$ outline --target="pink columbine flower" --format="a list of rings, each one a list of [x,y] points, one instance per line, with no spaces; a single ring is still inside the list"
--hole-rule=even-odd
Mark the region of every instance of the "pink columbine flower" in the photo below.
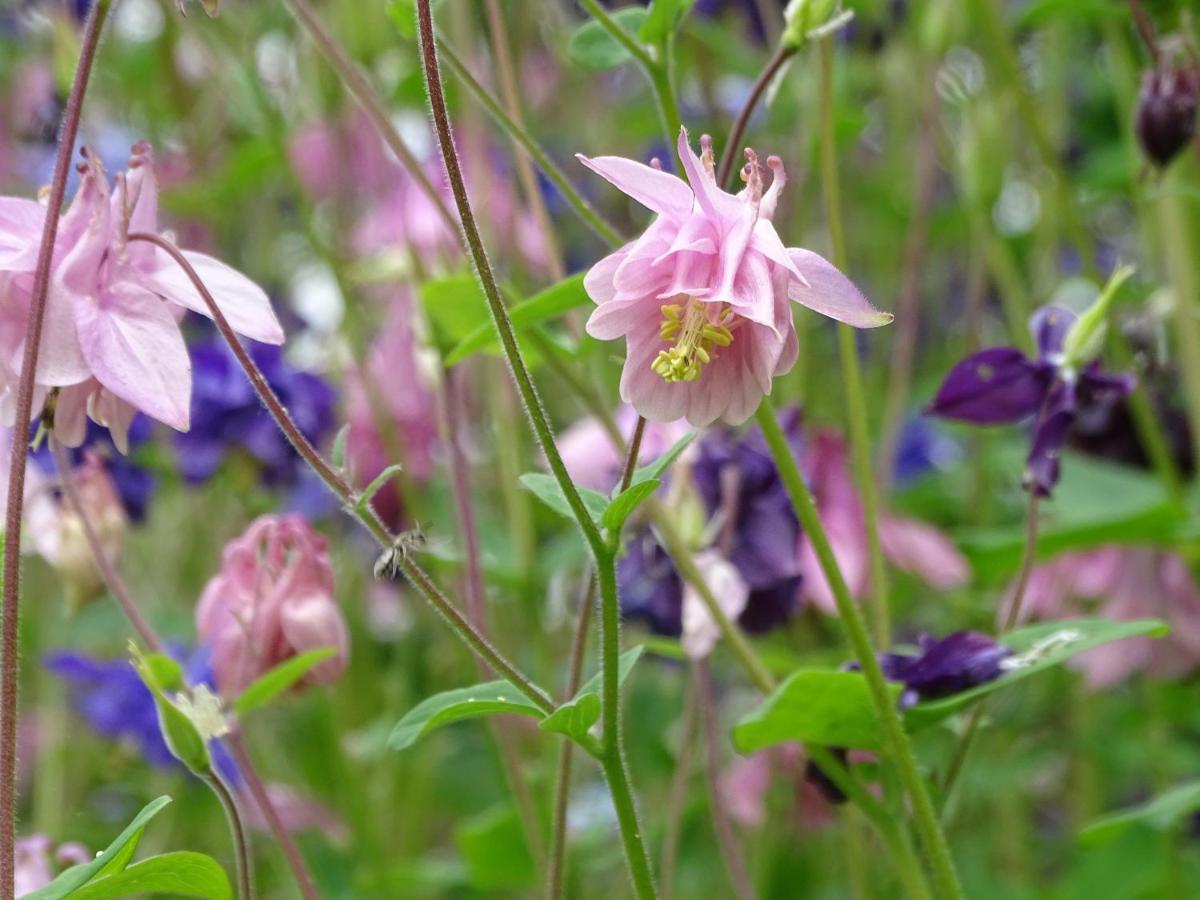
[[[58,869],[90,862],[93,858],[81,844],[73,842],[60,844],[57,848],[49,837],[39,834],[18,838],[16,842],[14,863],[15,869],[15,894],[19,897],[49,885],[53,880]]]
[[[189,427],[191,365],[178,323],[187,308],[208,316],[208,309],[184,272],[166,253],[146,242],[129,242],[130,232],[158,233],[158,189],[149,145],[136,145],[128,167],[111,185],[97,157],[85,150],[80,187],[59,225],[37,373],[35,403],[38,408],[56,388],[55,437],[70,447],[82,443],[88,417],[109,428],[118,447],[124,451],[129,424],[138,409],[182,431]],[[28,199],[0,198],[0,422],[13,424],[16,387],[22,357],[36,262],[46,207]],[[236,331],[256,340],[277,344],[285,337],[264,291],[244,276],[208,255],[183,251]]]
[[[1200,668],[1200,592],[1186,560],[1179,555],[1154,548],[1111,545],[1084,552],[1067,553],[1033,569],[1022,604],[1021,618],[1056,620],[1092,614],[1119,621],[1153,618],[1165,620],[1171,627],[1170,633],[1163,638],[1135,637],[1109,643],[1080,654],[1071,662],[1083,672],[1087,685],[1096,689],[1119,683],[1140,670],[1160,678],[1176,678]],[[1007,602],[1011,604],[1013,592],[1010,588]]]
[[[611,491],[621,478],[624,456],[600,421],[593,417],[586,417],[575,422],[563,431],[557,441],[559,452],[572,479],[577,485],[606,492]],[[667,423],[647,422],[639,450],[638,465],[647,465],[664,454],[690,431],[685,421]],[[622,406],[613,417],[615,423],[622,436],[628,438],[636,422],[637,414],[632,407]]]
[[[658,215],[642,236],[598,262],[587,274],[584,286],[597,306],[587,324],[587,332],[602,341],[626,337],[627,349],[620,389],[621,397],[649,420],[668,421],[684,418],[697,427],[722,419],[733,425],[746,421],[771,388],[772,378],[791,369],[799,353],[789,299],[854,327],[875,327],[892,321],[892,315],[876,310],[841,272],[813,251],[784,247],[771,221],[786,179],[782,162],[774,155],[766,161],[774,179],[765,189],[759,159],[750,149],[742,176],[747,186],[735,196],[722,189],[715,180],[711,139],[701,138],[702,154],[697,158],[683,129],[677,147],[688,180],[621,157],[579,158],[584,164]]]
[[[871,586],[865,511],[849,470],[846,448],[841,437],[830,432],[818,432],[805,452],[804,468],[833,551],[852,595],[860,599]],[[880,514],[878,530],[884,556],[896,568],[913,573],[931,587],[943,591],[961,586],[968,581],[970,573],[966,558],[940,530],[917,520]],[[802,534],[800,551],[803,580],[801,589],[817,608],[828,614],[836,614],[836,603],[812,544]]]
[[[244,533],[224,547],[220,570],[205,588],[195,612],[198,637],[212,645],[212,665],[218,688],[225,697],[235,696],[255,679],[291,657],[319,648],[334,647],[338,653],[313,669],[306,681],[328,683],[338,679],[346,667],[349,631],[334,597],[333,575],[325,540],[300,515],[268,516],[257,518]]]

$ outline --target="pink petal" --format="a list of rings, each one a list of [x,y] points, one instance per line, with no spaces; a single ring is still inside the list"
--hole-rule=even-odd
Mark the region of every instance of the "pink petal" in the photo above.
[[[604,156],[592,158],[577,154],[579,161],[645,207],[657,213],[680,220],[690,214],[693,206],[693,195],[687,184],[673,175],[629,159],[613,156]]]
[[[894,317],[891,313],[882,312],[874,308],[848,278],[830,263],[817,254],[805,249],[790,248],[788,252],[796,268],[804,275],[809,283],[792,282],[789,288],[789,298],[817,312],[844,323],[861,328],[876,327],[890,323]]]
[[[197,252],[183,251],[183,255],[194,268],[233,329],[244,336],[269,344],[283,344],[284,332],[272,309],[266,293],[256,284],[238,271],[211,257]],[[163,298],[205,316],[209,316],[208,307],[183,269],[161,250],[156,255],[157,264],[153,270],[139,276],[140,282]]]
[[[118,396],[149,415],[179,430],[186,431],[189,425],[191,382],[191,363],[178,326],[166,306],[152,294],[126,282],[114,286],[98,303],[82,297],[75,304],[75,315],[83,353],[98,381]]]
[[[586,274],[583,282],[586,294],[597,304],[601,304],[611,301],[616,293],[614,281],[616,271],[627,254],[631,245],[627,245],[605,257],[592,266]]]
[[[0,197],[0,269],[32,270],[36,262],[45,215],[45,208],[34,201],[17,198]]]
[[[884,554],[897,568],[917,574],[930,586],[938,590],[947,590],[967,584],[970,575],[969,566],[964,556],[941,531],[918,520],[881,516],[878,523],[880,540]]]
[[[688,134],[685,128],[681,128],[677,141],[677,152],[695,196],[697,202],[704,214],[712,220],[721,234],[727,231],[728,227],[747,205],[720,188],[706,170],[700,158],[694,151],[690,143]]]
[[[697,554],[694,561],[720,608],[730,620],[736,621],[744,609],[749,597],[749,589],[734,566],[712,549]],[[691,659],[703,659],[711,653],[721,633],[699,593],[690,583],[685,583],[683,593],[681,645]]]

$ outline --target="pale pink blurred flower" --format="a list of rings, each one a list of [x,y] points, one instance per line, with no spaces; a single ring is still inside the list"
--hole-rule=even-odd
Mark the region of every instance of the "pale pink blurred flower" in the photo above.
[[[347,411],[350,428],[346,444],[347,466],[352,483],[364,488],[391,463],[402,463],[408,479],[418,483],[428,480],[435,466],[439,434],[435,394],[436,364],[420,342],[417,314],[411,296],[405,291],[394,296],[386,321],[370,349],[364,368],[347,374]],[[390,485],[375,495],[373,506],[388,524],[399,526],[402,516],[402,497]]]
[[[19,897],[44,887],[52,882],[58,871],[68,866],[90,862],[93,858],[81,844],[73,842],[62,844],[55,848],[53,841],[45,835],[32,835],[17,839],[15,849],[15,894]]]
[[[709,549],[695,555],[694,562],[721,610],[730,621],[735,621],[744,610],[749,598],[749,588],[734,565],[722,557],[716,549]],[[688,656],[697,660],[707,657],[712,651],[721,635],[720,629],[694,586],[689,581],[683,585],[681,645]]]
[[[557,443],[560,454],[573,481],[578,485],[606,492],[610,491],[618,483],[624,462],[624,455],[617,449],[607,431],[595,417],[585,417],[572,424],[558,436]],[[648,465],[667,451],[690,430],[685,420],[672,422],[647,422],[640,447],[638,465]],[[631,406],[623,405],[612,417],[624,439],[629,440],[638,415]]]
[[[376,194],[387,186],[388,179],[394,176],[398,168],[385,153],[381,139],[365,113],[356,111],[346,115],[337,123],[318,121],[301,127],[293,136],[288,148],[289,158],[300,182],[316,199],[327,200],[342,192],[357,193],[361,196]]]
[[[783,743],[744,757],[737,757],[720,778],[720,790],[731,819],[743,827],[755,829],[763,827],[767,821],[767,797],[776,779],[789,781],[793,787],[795,821],[799,827],[810,830],[827,827],[835,821],[832,806],[821,794],[819,789],[805,777],[805,754],[801,743]]]
[[[1139,671],[1161,678],[1176,678],[1200,668],[1200,592],[1186,560],[1177,554],[1153,548],[1110,545],[1090,551],[1064,554],[1033,569],[1022,604],[1021,618],[1055,620],[1094,615],[1118,621],[1155,618],[1167,621],[1172,631],[1163,638],[1135,637],[1109,643],[1077,655],[1071,664],[1081,670],[1090,688],[1102,688],[1122,681]],[[1011,604],[1014,592],[1011,588],[1006,602]]]
[[[766,160],[774,179],[766,189],[757,155],[746,150],[745,188],[735,196],[725,191],[715,181],[711,140],[702,137],[703,155],[697,158],[682,128],[677,147],[688,181],[623,157],[578,158],[587,166],[658,215],[642,236],[601,260],[587,274],[584,285],[597,307],[587,323],[588,333],[602,341],[626,337],[626,358],[621,380],[621,398],[650,420],[669,421],[683,418],[700,427],[722,418],[733,425],[747,420],[770,389],[774,377],[791,369],[799,352],[789,300],[856,327],[873,327],[891,322],[892,315],[875,310],[849,280],[832,265],[812,251],[784,247],[771,221],[786,178],[782,162],[775,156]]]
[[[323,647],[334,647],[338,653],[315,667],[305,682],[329,683],[339,678],[346,667],[349,631],[334,597],[333,575],[325,540],[300,515],[268,516],[257,518],[244,533],[224,547],[219,573],[206,585],[195,612],[198,637],[212,646],[212,666],[220,692],[229,698],[236,695],[255,679],[294,656]]]
[[[36,380],[36,405],[41,406],[51,389],[60,389],[55,418],[55,437],[70,447],[82,443],[88,417],[109,428],[118,447],[124,451],[129,423],[137,409],[180,430],[188,430],[192,366],[177,322],[187,308],[208,316],[208,309],[186,275],[166,253],[146,242],[128,242],[129,232],[158,233],[157,186],[149,145],[135,146],[128,171],[117,176],[113,189],[96,155],[85,152],[81,184],[59,226]],[[28,199],[0,198],[0,419],[12,424],[17,376],[20,367],[45,207]],[[263,291],[243,275],[205,254],[183,251],[237,331],[257,340],[281,344],[284,334]]]
[[[836,559],[852,595],[857,598],[864,596],[870,588],[870,572],[865,514],[861,500],[850,473],[845,444],[839,436],[830,432],[817,432],[804,453],[804,469]],[[885,557],[896,568],[912,573],[937,590],[948,590],[966,584],[970,574],[967,560],[948,538],[936,528],[917,520],[887,515],[879,515],[879,537]],[[811,542],[801,533],[802,592],[819,610],[831,615],[837,613],[835,600]]]
[[[309,795],[287,785],[274,783],[264,785],[267,796],[287,832],[320,831],[328,838],[336,842],[344,842],[350,837],[346,824],[336,813]],[[243,789],[243,807],[246,811],[248,824],[260,832],[269,832],[270,828],[258,804],[247,789]]]

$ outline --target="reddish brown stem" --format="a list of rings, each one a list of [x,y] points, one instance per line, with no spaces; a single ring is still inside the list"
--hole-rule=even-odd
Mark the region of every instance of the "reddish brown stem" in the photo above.
[[[32,420],[35,377],[40,348],[53,252],[84,100],[104,24],[114,0],[96,0],[85,23],[78,63],[64,113],[59,145],[36,266],[14,417],[5,522],[2,623],[0,627],[0,899],[13,900],[15,887],[16,739],[18,715],[18,668],[21,555],[20,550],[28,431]]]
[[[720,186],[725,186],[730,179],[739,150],[739,145],[744,135],[750,119],[761,98],[776,75],[796,51],[796,47],[780,45],[776,50],[756,79],[745,102],[733,124],[723,150],[715,182]]]

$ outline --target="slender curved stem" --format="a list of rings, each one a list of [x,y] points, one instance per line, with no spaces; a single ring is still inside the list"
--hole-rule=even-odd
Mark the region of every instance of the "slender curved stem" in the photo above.
[[[199,776],[218,798],[226,815],[234,850],[236,869],[237,896],[242,900],[250,900],[254,897],[251,874],[251,859],[248,847],[244,823],[233,794],[215,771]]]
[[[548,695],[504,657],[483,635],[479,634],[461,612],[401,546],[398,538],[391,534],[359,492],[346,481],[342,474],[325,461],[295,424],[290,415],[243,346],[201,278],[182,253],[169,241],[157,235],[134,232],[127,237],[129,241],[147,241],[165,251],[185,272],[203,299],[213,320],[260,399],[294,449],[343,503],[348,513],[356,518],[372,535],[389,556],[387,574],[402,573],[443,618],[457,636],[497,672],[546,713],[553,711],[554,703]]]
[[[14,417],[5,518],[2,623],[0,627],[0,899],[12,900],[15,892],[16,745],[18,714],[18,670],[21,555],[20,551],[26,463],[26,444],[33,413],[35,379],[46,309],[52,259],[84,99],[98,49],[101,33],[115,0],[95,0],[87,19],[72,85],[63,116],[60,138],[35,270]]]
[[[500,127],[521,148],[554,185],[579,218],[598,236],[610,246],[616,247],[626,242],[617,229],[605,220],[587,201],[529,132],[500,106],[487,90],[475,79],[465,64],[445,40],[439,37],[437,43],[440,56],[461,84],[465,86]]]
[[[246,749],[242,733],[235,729],[225,740],[230,749],[245,783],[284,855],[295,880],[305,900],[318,900],[319,894],[301,854],[290,833],[282,821]]]
[[[387,109],[376,91],[358,65],[351,59],[306,0],[284,0],[294,17],[305,28],[323,56],[337,73],[347,89],[366,113],[389,149],[405,167],[421,189],[434,205],[443,221],[453,234],[458,230],[458,224],[441,194],[429,179],[420,163],[415,157],[393,124]]]
[[[755,415],[806,536],[811,543],[833,592],[840,622],[862,670],[884,734],[889,759],[897,769],[909,796],[916,825],[932,869],[939,896],[956,900],[962,893],[946,839],[940,827],[927,787],[918,767],[914,752],[870,641],[863,617],[848,588],[811,495],[789,446],[769,399],[764,399]]]
[[[796,52],[798,48],[790,45],[779,45],[757,77],[748,95],[731,128],[724,147],[717,172],[716,181],[718,185],[727,185],[733,173],[740,144],[749,122],[758,103],[777,74]]]
[[[673,892],[675,870],[684,815],[688,794],[687,788],[691,773],[691,763],[699,714],[698,705],[699,701],[694,681],[689,678],[685,695],[678,753],[667,799],[665,832],[662,843],[660,867],[660,889],[663,900],[669,900]]]

